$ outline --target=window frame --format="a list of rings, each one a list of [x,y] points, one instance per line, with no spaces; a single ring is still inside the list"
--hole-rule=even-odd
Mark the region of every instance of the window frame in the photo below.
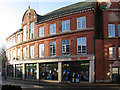
[[[77,54],[87,54],[87,38],[86,37],[80,37],[80,38],[77,38]],[[83,40],[85,38],[85,41],[84,42],[85,42],[86,50],[85,53],[83,53],[83,49],[82,49],[84,45],[83,45]],[[81,45],[80,47],[81,47],[81,51],[80,51],[81,53],[79,53],[79,50],[78,50],[79,48],[78,47],[79,45]],[[81,42],[78,42],[78,39],[81,39]],[[82,42],[82,43],[81,43]],[[80,43],[80,44],[79,43]]]
[[[24,25],[23,28],[23,41],[26,41],[27,33],[27,25]]]
[[[33,39],[34,37],[34,30],[35,24],[36,23],[32,22],[30,24],[30,39]]]
[[[17,49],[17,60],[20,60],[20,49],[21,48]]]
[[[109,37],[115,37],[115,24],[108,24],[108,35]],[[114,31],[113,31],[113,28],[114,28]],[[114,25],[112,26],[112,25]],[[111,26],[111,27],[110,26]],[[111,28],[112,27],[112,28]],[[113,33],[114,32],[114,33]],[[112,34],[112,35],[111,35]]]
[[[45,36],[44,35],[44,26],[40,27],[39,28],[39,37]],[[42,33],[41,34],[41,32],[42,32]]]
[[[23,54],[22,52],[23,56],[22,54],[22,59],[26,59],[26,55],[27,49],[26,47],[23,47]]]
[[[69,55],[70,54],[70,40],[69,39],[65,39],[65,40],[62,40],[62,55]],[[67,45],[69,45],[69,52],[67,52]],[[65,46],[65,51],[63,51],[63,46]],[[67,40],[68,40],[69,43],[67,43]],[[65,44],[63,44],[64,42],[65,41]]]
[[[64,20],[66,21],[62,21],[62,32],[70,31],[70,20]],[[68,29],[67,27],[68,24]]]
[[[49,42],[49,54],[50,57],[55,56],[56,56],[56,41],[52,41],[54,42]],[[52,49],[52,51],[50,51],[51,47]],[[55,49],[55,54],[54,51],[54,47]],[[55,48],[54,46],[55,43]]]
[[[120,37],[120,24],[118,24],[118,37]]]
[[[35,47],[34,49],[34,45],[33,45],[31,46],[30,47],[30,59],[33,59],[35,55],[33,54],[35,54],[34,51]]]
[[[77,20],[77,29],[82,29],[86,28],[86,16],[82,16],[84,17],[78,17]],[[84,20],[85,20],[85,21],[84,22]],[[85,24],[85,25],[84,26],[84,24]]]
[[[44,57],[44,55],[42,55],[42,53],[44,54],[44,44],[39,44],[39,58],[41,58]],[[43,52],[41,52],[43,50]],[[42,45],[43,45],[43,46]],[[42,47],[43,47],[43,48]],[[42,48],[42,49],[41,48]]]
[[[56,23],[53,23],[53,24],[49,24],[49,34],[51,35],[51,34],[56,34]],[[54,30],[55,29],[55,30]],[[54,32],[55,31],[55,32]]]
[[[116,47],[109,47],[109,59],[115,59],[116,57]],[[110,57],[110,52],[111,54],[110,49],[112,49],[112,57]],[[114,52],[113,50],[114,48]]]

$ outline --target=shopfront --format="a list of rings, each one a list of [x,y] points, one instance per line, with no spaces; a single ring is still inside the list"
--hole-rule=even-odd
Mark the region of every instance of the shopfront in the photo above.
[[[58,80],[58,63],[46,63],[44,64],[40,64],[39,68],[40,66],[39,71],[40,69],[39,73],[39,76],[40,80]]]
[[[7,65],[7,76],[9,77],[13,77],[13,65]]]
[[[112,82],[119,82],[120,84],[120,67],[113,67],[112,70]]]
[[[62,76],[63,82],[66,78],[67,80],[68,81],[69,81],[73,83],[78,83],[83,81],[88,82],[89,80],[89,61],[71,61],[69,62],[63,62],[62,67]]]
[[[25,79],[36,79],[37,75],[37,64],[25,64]]]
[[[21,79],[22,79],[22,71],[23,67],[22,64],[17,64],[15,69],[16,75],[15,73],[16,77],[16,78]]]

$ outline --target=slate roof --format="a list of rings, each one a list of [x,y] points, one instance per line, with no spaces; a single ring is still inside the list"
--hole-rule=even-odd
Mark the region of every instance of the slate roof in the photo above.
[[[85,2],[81,2],[67,6],[59,9],[46,14],[37,18],[40,18],[38,19],[38,23],[42,22],[48,19],[56,17],[67,14],[72,13],[83,10],[95,8],[94,7],[95,2],[91,2],[83,1]]]

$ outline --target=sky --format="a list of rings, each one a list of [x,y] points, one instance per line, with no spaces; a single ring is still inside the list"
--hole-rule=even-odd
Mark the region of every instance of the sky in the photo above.
[[[11,34],[15,32],[21,28],[22,18],[26,10],[27,10],[29,5],[30,5],[30,8],[34,9],[37,13],[37,14],[42,15],[43,15],[50,12],[63,7],[76,3],[82,1],[86,1],[84,0],[0,0],[0,47],[5,46],[6,44],[6,38],[11,35]]]

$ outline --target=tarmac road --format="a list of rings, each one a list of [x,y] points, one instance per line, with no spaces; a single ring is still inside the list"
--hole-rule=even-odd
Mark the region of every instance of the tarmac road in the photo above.
[[[78,84],[73,83],[67,84],[53,83],[49,83],[35,82],[33,83],[32,81],[28,81],[18,80],[6,79],[8,80],[3,80],[2,83],[2,85],[10,85],[21,86],[22,90],[43,90],[41,89],[46,90],[75,90],[73,89],[78,90],[76,89],[81,90],[120,90],[120,84],[85,84],[87,83],[82,84],[76,83]]]

